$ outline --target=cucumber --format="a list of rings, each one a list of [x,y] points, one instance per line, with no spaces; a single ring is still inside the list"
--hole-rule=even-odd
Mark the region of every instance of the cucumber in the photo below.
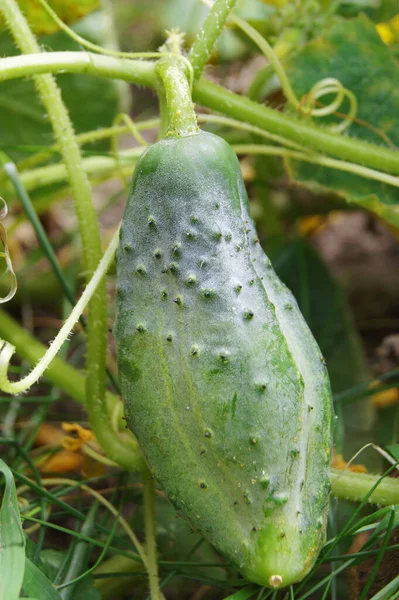
[[[117,260],[117,318],[115,330],[118,364],[128,427],[134,432],[152,472],[178,511],[251,581],[274,588],[300,581],[310,570],[325,540],[332,438],[332,407],[329,381],[324,359],[289,290],[278,279],[257,238],[237,157],[226,141],[212,134],[204,133],[159,141],[144,152],[137,165],[122,225]]]

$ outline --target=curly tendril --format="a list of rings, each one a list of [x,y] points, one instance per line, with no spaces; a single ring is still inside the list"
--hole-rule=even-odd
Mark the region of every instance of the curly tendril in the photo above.
[[[303,97],[299,103],[298,110],[303,113],[315,117],[322,117],[336,113],[339,110],[346,97],[349,101],[349,111],[344,120],[340,123],[331,127],[331,129],[337,132],[343,132],[349,127],[354,120],[356,116],[358,105],[357,98],[351,91],[344,87],[340,81],[335,78],[324,78],[318,82],[311,88],[310,92]],[[327,105],[319,108],[315,108],[317,100],[327,94],[335,94],[335,98]]]
[[[248,22],[231,13],[228,20],[240,29],[257,45],[260,50],[272,65],[280,81],[283,90],[288,102],[298,111],[305,115],[313,117],[324,117],[335,113],[339,109],[346,98],[349,100],[349,111],[342,122],[331,127],[332,131],[343,132],[348,128],[355,118],[357,113],[358,103],[355,95],[350,90],[346,89],[340,81],[334,78],[325,78],[316,83],[306,95],[299,101],[290,83],[286,73],[279,59],[271,46],[263,36],[253,27]],[[334,99],[327,105],[316,109],[316,101],[327,94],[335,94]],[[202,0],[202,2],[208,6],[212,6],[213,2],[210,0]]]
[[[17,279],[13,267],[8,247],[7,240],[7,234],[4,227],[0,222],[0,241],[3,247],[3,251],[0,251],[0,258],[5,260],[5,269],[3,273],[0,277],[0,280],[4,278],[7,274],[11,280],[9,293],[5,296],[0,298],[0,304],[7,302],[13,298],[17,290]],[[7,215],[8,211],[7,205],[4,199],[0,197],[0,202],[2,205],[0,209],[0,221],[4,219]]]
[[[41,377],[56,355],[70,334],[74,326],[89,302],[103,277],[107,271],[113,259],[119,240],[119,228],[114,235],[99,264],[91,279],[80,298],[62,327],[44,355],[28,375],[18,381],[10,381],[8,378],[8,370],[10,361],[15,351],[15,347],[7,341],[0,340],[0,389],[5,392],[11,394],[18,394],[27,390]]]

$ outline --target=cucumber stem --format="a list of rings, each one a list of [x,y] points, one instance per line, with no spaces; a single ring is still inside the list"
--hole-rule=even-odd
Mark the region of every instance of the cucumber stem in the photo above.
[[[178,55],[171,55],[160,60],[157,65],[157,72],[162,83],[165,92],[167,109],[169,124],[167,134],[168,137],[183,137],[199,133],[199,130],[192,100],[190,86],[186,74],[187,63],[185,59]]]

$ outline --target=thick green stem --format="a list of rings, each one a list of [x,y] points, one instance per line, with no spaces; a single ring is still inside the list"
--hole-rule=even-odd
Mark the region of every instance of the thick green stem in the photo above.
[[[186,73],[186,64],[180,56],[176,55],[171,55],[160,60],[157,66],[157,72],[162,82],[165,91],[169,125],[166,136],[181,137],[195,134],[199,132],[196,115],[194,109],[194,105],[191,98],[191,92]]]
[[[62,100],[60,91],[52,75],[34,75],[34,81],[42,102],[47,112],[65,163],[75,202],[75,206],[82,242],[84,263],[87,281],[89,281],[102,256],[101,242],[89,181],[81,163],[81,154],[67,110]],[[111,459],[127,467],[127,463],[123,445],[109,426],[106,409],[105,394],[105,385],[107,338],[107,301],[105,279],[99,283],[88,308],[87,348],[86,367],[87,371],[86,382],[86,406],[92,427],[100,444]],[[16,43],[24,54],[39,53],[40,48],[24,16],[15,0],[0,0],[0,10]]]
[[[121,151],[118,155],[119,165],[117,160],[113,157],[101,156],[94,156],[86,158],[82,160],[82,165],[86,173],[91,176],[99,175],[102,178],[109,178],[118,171],[118,166],[126,167],[131,175],[135,162],[143,152],[144,147],[137,147],[125,151]],[[65,183],[68,179],[68,174],[64,164],[53,164],[21,173],[21,180],[25,188],[28,192],[41,187],[57,183]]]
[[[240,120],[245,121],[273,133],[283,136],[308,148],[365,166],[381,170],[394,175],[399,175],[399,152],[341,135],[316,126],[312,124],[286,115],[280,112],[257,103],[206,80],[202,79],[194,85],[193,94],[194,101],[201,105]]]
[[[210,57],[214,45],[221,33],[231,11],[234,7],[238,0],[216,0],[209,12],[195,40],[189,53],[189,59],[193,67],[195,80],[198,80],[204,68]]]
[[[336,469],[332,469],[331,477],[332,495],[336,497],[357,502],[361,502],[370,490],[382,477],[376,475],[356,473],[348,471],[341,471]],[[384,506],[395,505],[399,504],[399,479],[391,477],[384,477],[369,497],[368,502]]]
[[[399,152],[335,133],[311,123],[297,119],[275,110],[259,104],[203,79],[194,84],[193,97],[195,102],[218,112],[252,124],[271,133],[282,136],[307,148],[364,166],[382,170],[393,175],[399,175]],[[13,57],[0,59],[0,81],[33,75],[40,73],[78,72],[101,76],[118,78],[155,89],[157,85],[156,64],[142,61],[111,58],[83,52],[56,52]]]
[[[158,139],[166,137],[168,131],[169,123],[167,104],[166,98],[166,94],[162,83],[160,83],[157,88],[157,92],[159,103],[160,127],[159,126]]]
[[[28,54],[4,58],[0,58],[0,81],[11,79],[48,73],[79,73],[110,78],[118,79],[154,88],[156,83],[155,63],[142,60],[138,60],[115,58],[87,52],[66,51],[42,53],[37,49]]]

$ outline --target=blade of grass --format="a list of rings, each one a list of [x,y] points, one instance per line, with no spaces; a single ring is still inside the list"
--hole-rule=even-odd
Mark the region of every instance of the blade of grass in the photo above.
[[[31,200],[22,183],[15,163],[3,152],[0,152],[0,158],[3,168],[12,182],[18,197],[28,218],[32,225],[36,234],[38,241],[54,272],[66,297],[73,307],[75,303],[75,298],[71,288],[63,273],[53,248],[37,215]]]
[[[56,588],[58,589],[62,589],[73,584],[75,584],[81,580],[86,577],[99,567],[109,548],[118,524],[117,520],[115,520],[109,535],[105,544],[101,552],[99,557],[93,566],[82,573],[76,578],[71,580],[67,583],[61,585]],[[138,565],[135,563],[135,567]]]
[[[85,536],[75,531],[55,524],[50,522],[41,520],[34,517],[22,515],[22,519],[29,522],[38,523],[55,530],[66,534],[70,536],[74,536],[93,545],[102,549],[106,546],[106,543],[101,542],[91,537]],[[131,560],[141,563],[141,561],[138,556],[131,553],[128,553],[114,546],[110,546],[109,549],[114,552],[119,554]],[[145,571],[143,566],[143,570],[142,574],[145,575]],[[0,600],[4,600],[1,598],[0,596]],[[11,600],[7,598],[6,600]]]
[[[370,598],[370,600],[397,600],[398,597],[396,593],[399,591],[399,575],[388,584],[381,590]]]
[[[5,481],[5,487],[0,512],[0,600],[18,600],[24,576],[25,564],[25,536],[22,528],[18,504],[14,479],[11,471],[5,463],[0,458],[0,472],[3,476]]]
[[[42,600],[61,600],[61,597],[58,591],[54,588],[49,580],[37,566],[26,557],[25,564],[25,574],[23,584],[23,588],[25,593],[41,599]]]
[[[225,600],[246,600],[252,598],[258,591],[259,593],[259,587],[254,585],[248,585],[250,586],[246,586],[237,592],[236,592],[232,595],[228,596]]]
[[[58,586],[58,589],[61,589],[60,595],[63,600],[71,600],[75,588],[76,580],[78,580],[80,575],[86,570],[88,560],[92,549],[91,545],[83,541],[79,541],[76,545],[62,586]],[[81,528],[81,534],[91,536],[95,525],[95,520],[99,504],[94,502]]]
[[[41,480],[40,475],[35,465],[31,459],[27,452],[20,444],[17,440],[4,438],[0,438],[0,445],[4,444],[10,446],[14,447],[18,454],[26,463],[31,471],[34,478],[35,478],[36,482],[39,487],[41,486]],[[45,498],[40,498],[40,513],[42,518],[44,519],[46,514],[46,505]],[[40,548],[44,540],[44,532],[40,532],[39,535],[37,548],[40,550]],[[35,552],[34,563],[38,559],[38,555]]]
[[[373,565],[373,567],[365,585],[359,600],[366,600],[369,591],[374,581],[379,569],[382,560],[386,551],[387,547],[389,543],[390,535],[394,525],[395,513],[394,507],[391,511],[389,520],[383,542],[379,553]]]

